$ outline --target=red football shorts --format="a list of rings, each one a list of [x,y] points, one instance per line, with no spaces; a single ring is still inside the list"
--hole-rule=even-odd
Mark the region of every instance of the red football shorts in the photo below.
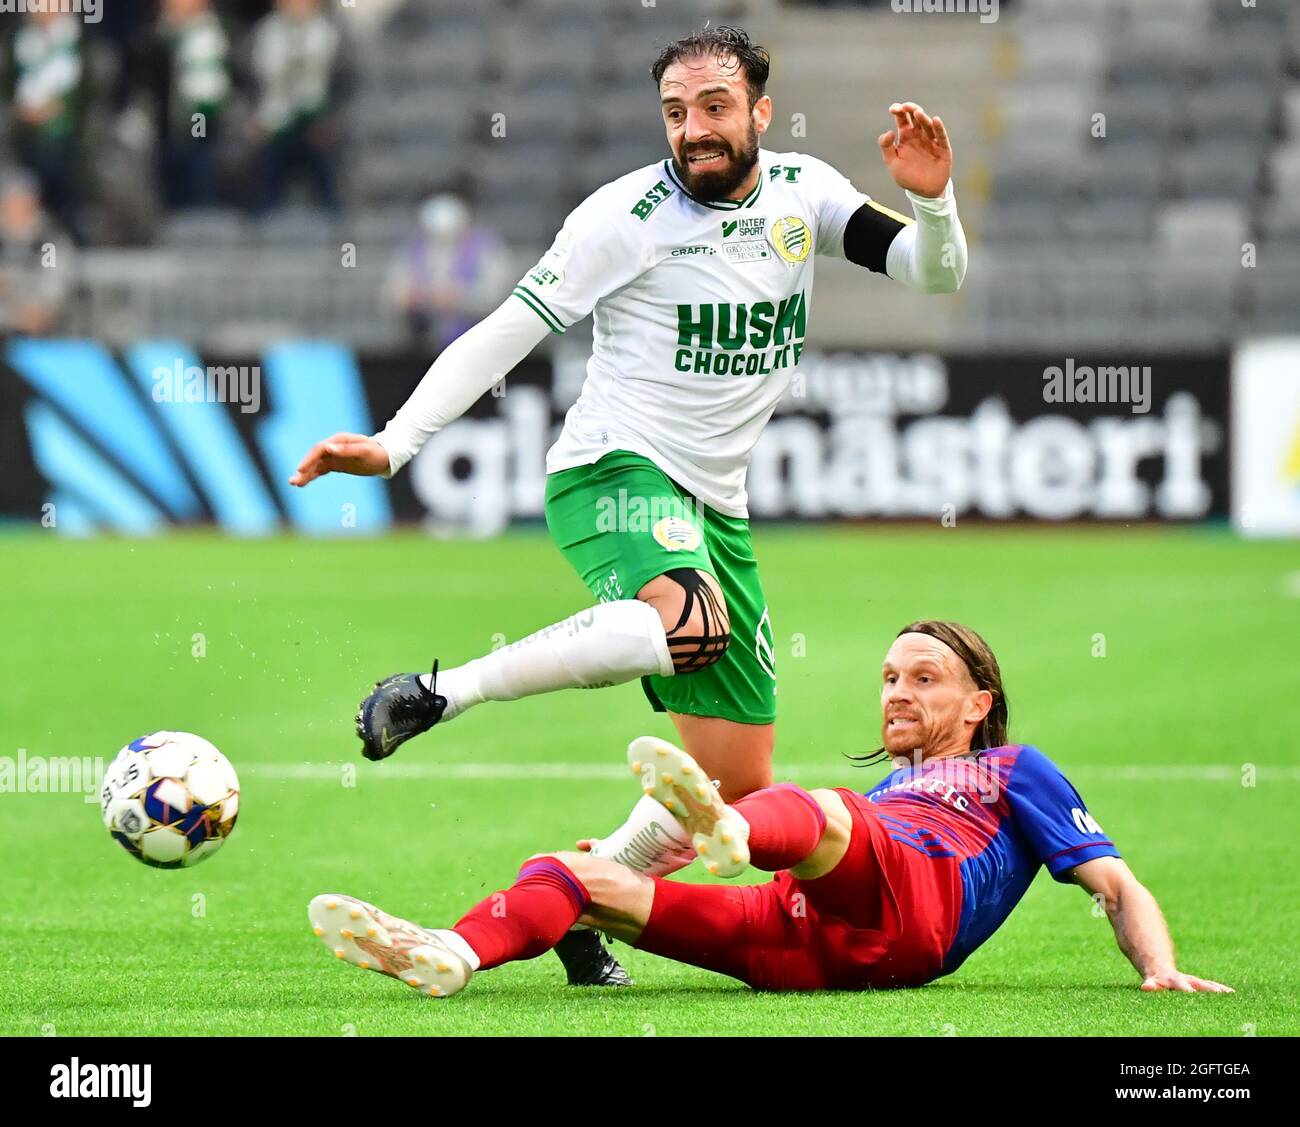
[[[960,917],[962,888],[957,858],[930,858],[891,838],[868,799],[853,791],[838,789],[853,819],[848,853],[830,874],[805,882],[784,871],[760,886],[695,885],[657,878],[650,918],[635,946],[671,959],[731,976],[759,989],[790,990],[888,988],[920,985],[938,977]]]

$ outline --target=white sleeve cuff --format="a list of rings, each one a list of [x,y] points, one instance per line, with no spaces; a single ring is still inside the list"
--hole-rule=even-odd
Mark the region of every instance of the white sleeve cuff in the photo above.
[[[899,231],[886,252],[886,274],[901,284],[922,293],[940,294],[957,292],[964,280],[968,258],[967,243],[957,210],[953,186],[950,179],[941,196],[933,198],[919,196],[909,191],[905,193],[912,206],[917,222]]]
[[[411,459],[432,435],[458,417],[521,361],[549,332],[548,326],[523,302],[512,297],[445,348],[428,370],[406,403],[375,437],[389,454],[389,470],[385,477],[392,477]]]

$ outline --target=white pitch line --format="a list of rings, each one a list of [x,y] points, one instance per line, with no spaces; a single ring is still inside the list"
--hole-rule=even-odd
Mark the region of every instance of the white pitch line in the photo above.
[[[402,762],[366,768],[357,778],[372,781],[442,780],[523,782],[533,780],[598,781],[626,780],[631,774],[626,767],[610,764],[554,763],[458,763],[452,764]],[[1066,770],[1067,777],[1093,781],[1240,782],[1243,769],[1238,765],[1129,765],[1109,767],[1091,765]],[[239,775],[267,779],[337,781],[344,767],[357,767],[356,762],[332,763],[237,763]],[[833,764],[777,766],[777,775],[781,779],[826,781],[839,776],[846,770]],[[1272,782],[1300,782],[1300,766],[1257,766],[1257,779]],[[865,787],[872,785],[884,776],[883,770],[858,772]]]

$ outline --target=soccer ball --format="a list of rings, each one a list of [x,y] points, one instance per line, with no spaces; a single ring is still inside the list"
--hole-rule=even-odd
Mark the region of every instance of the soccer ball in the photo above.
[[[234,828],[239,806],[239,784],[235,771],[224,755],[209,741],[187,732],[161,731],[138,738],[122,749],[107,770],[101,790],[101,805],[104,823],[112,836],[135,858],[153,867],[175,868],[193,865],[217,851]]]

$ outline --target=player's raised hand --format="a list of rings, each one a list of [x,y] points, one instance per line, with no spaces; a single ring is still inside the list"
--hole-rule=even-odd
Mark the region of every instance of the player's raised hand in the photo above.
[[[894,118],[895,128],[880,135],[878,141],[885,165],[898,186],[921,196],[933,198],[941,195],[951,175],[952,165],[952,148],[945,128],[938,116],[931,117],[915,102],[892,103],[889,111]]]
[[[361,476],[381,475],[389,469],[389,457],[384,447],[372,437],[360,434],[338,433],[312,447],[289,480],[290,484],[301,487],[328,473],[338,472]]]
[[[1234,993],[1233,988],[1222,984],[1183,973],[1175,970],[1147,975],[1141,985],[1142,991],[1151,992],[1168,990],[1191,993],[1200,992],[1225,993]]]

